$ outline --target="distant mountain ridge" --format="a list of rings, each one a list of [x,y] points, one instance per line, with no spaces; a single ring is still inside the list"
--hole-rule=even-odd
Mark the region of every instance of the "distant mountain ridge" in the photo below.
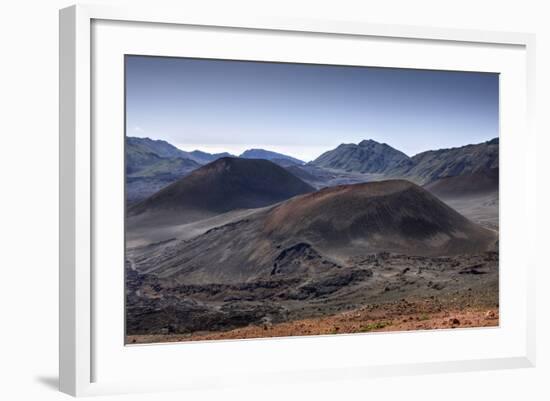
[[[178,148],[166,141],[162,140],[157,140],[149,138],[131,137],[126,137],[126,145],[131,148],[138,148],[143,152],[151,153],[164,158],[171,158],[175,157],[188,159],[200,164],[207,164],[222,157],[237,157],[251,159],[261,159],[281,162],[285,160],[293,164],[305,164],[305,162],[291,156],[276,152],[264,149],[254,148],[248,149],[238,156],[232,154],[228,152],[214,153],[209,153],[201,150],[185,151]]]
[[[323,154],[308,165],[334,170],[362,173],[376,173],[383,174],[385,178],[403,178],[408,179],[418,184],[423,185],[441,178],[462,175],[466,175],[498,168],[499,139],[495,138],[491,140],[477,144],[466,145],[461,147],[426,151],[410,157],[403,153],[384,143],[379,143],[373,140],[365,140],[357,144],[341,144],[336,148]]]
[[[494,139],[477,144],[471,144],[459,147],[427,151],[417,154],[411,158],[412,164],[399,166],[393,169],[389,173],[390,176],[408,178],[422,185],[429,183],[441,178],[467,175],[489,170],[499,168],[499,137]]]
[[[190,152],[185,152],[189,158],[201,164],[207,164],[218,159],[225,157],[236,157],[228,152],[216,153],[212,154],[198,150],[195,150]]]
[[[264,149],[247,149],[238,158],[268,160],[286,169],[290,173],[317,188],[334,185],[391,179],[406,179],[423,186],[448,177],[463,176],[482,177],[478,174],[498,169],[499,139],[495,138],[489,141],[453,148],[425,151],[411,157],[385,143],[379,143],[371,139],[362,141],[357,144],[342,144],[335,148],[322,154],[315,160],[306,164],[302,161],[294,157]],[[146,138],[126,137],[126,164],[127,200],[132,204],[140,201],[204,165],[225,157],[236,157],[227,152],[213,154],[197,150],[189,152],[181,150],[165,141]],[[461,180],[461,188],[467,186],[469,180]]]
[[[147,138],[134,137],[126,136],[126,142],[127,146],[134,147],[138,147],[143,150],[153,153],[161,157],[172,157],[185,158],[193,161],[199,164],[206,164],[219,158],[226,157],[235,157],[227,152],[213,154],[199,150],[189,151],[184,151],[178,148],[166,141]]]
[[[169,157],[167,158],[175,157],[186,158],[187,153],[183,151],[172,145],[166,141],[162,140],[155,140],[148,138],[144,138],[126,136],[126,146],[132,150],[138,150],[141,152],[154,154],[160,157]]]
[[[305,164],[305,162],[296,158],[283,154],[263,149],[248,149],[242,153],[239,157],[241,158],[270,160],[273,161],[278,162],[278,164],[284,164],[284,160],[285,161],[289,162],[288,165],[293,164],[297,164],[301,165]]]

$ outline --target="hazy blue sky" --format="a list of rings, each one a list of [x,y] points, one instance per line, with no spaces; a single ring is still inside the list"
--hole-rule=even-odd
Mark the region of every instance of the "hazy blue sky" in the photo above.
[[[127,135],[166,140],[184,150],[198,149],[210,152],[228,151],[236,155],[249,148],[264,148],[285,153],[307,161],[342,143],[357,143],[366,138],[385,142],[411,156],[424,150],[478,143],[498,136],[498,74],[315,65],[133,56],[126,56]]]

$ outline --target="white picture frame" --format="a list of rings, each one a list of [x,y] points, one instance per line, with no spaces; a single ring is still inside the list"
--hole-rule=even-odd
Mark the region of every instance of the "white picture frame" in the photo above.
[[[100,158],[111,166],[120,167],[106,150],[115,153],[121,150],[94,138],[94,127],[100,126],[95,109],[93,80],[94,70],[103,68],[95,58],[106,44],[105,35],[111,35],[112,49],[106,51],[118,56],[120,41],[115,39],[116,31],[133,29],[135,34],[146,26],[157,26],[156,33],[148,33],[151,43],[142,45],[141,52],[154,52],[155,38],[173,34],[178,28],[197,27],[228,38],[227,29],[248,34],[277,35],[337,38],[342,41],[368,38],[436,45],[443,52],[445,46],[456,46],[456,51],[477,50],[480,55],[489,48],[504,51],[502,59],[496,56],[486,63],[488,71],[499,72],[508,57],[521,73],[510,70],[508,82],[520,91],[517,112],[503,103],[501,109],[510,114],[501,123],[505,132],[522,128],[521,147],[516,136],[504,135],[501,163],[506,166],[507,152],[514,151],[522,162],[517,170],[501,169],[501,181],[520,180],[523,191],[502,192],[502,206],[509,225],[524,224],[529,233],[534,233],[536,177],[534,155],[535,135],[532,126],[535,38],[530,34],[367,24],[363,22],[296,20],[289,18],[260,18],[236,20],[214,15],[187,15],[183,10],[167,11],[153,7],[120,9],[103,6],[79,5],[60,10],[60,328],[60,390],[74,396],[128,392],[207,388],[213,386],[244,385],[248,382],[268,383],[275,379],[290,382],[298,380],[324,380],[344,377],[358,379],[377,376],[510,368],[535,366],[534,272],[537,261],[530,237],[503,251],[502,258],[513,258],[515,252],[528,252],[519,274],[511,270],[503,277],[504,283],[516,283],[518,291],[507,292],[508,302],[517,301],[517,310],[509,312],[520,319],[519,329],[506,337],[497,337],[508,330],[506,324],[491,332],[468,330],[456,335],[458,341],[466,342],[486,336],[497,345],[490,353],[473,352],[464,358],[417,360],[413,354],[405,363],[373,356],[372,361],[342,360],[329,359],[345,346],[379,342],[388,335],[400,342],[399,334],[379,334],[363,336],[338,336],[204,343],[191,346],[165,345],[143,346],[125,356],[123,340],[117,337],[123,357],[134,364],[141,358],[148,361],[159,361],[187,353],[185,364],[192,366],[199,356],[225,355],[228,359],[242,354],[243,360],[253,361],[253,355],[283,355],[282,346],[295,353],[306,352],[312,355],[323,346],[328,348],[328,363],[299,366],[295,369],[284,369],[285,360],[277,361],[275,372],[256,367],[239,380],[220,370],[209,376],[198,366],[185,374],[185,379],[175,375],[162,379],[151,376],[150,380],[132,380],[112,373],[102,378],[101,366],[109,364],[120,370],[115,356],[110,360],[108,349],[96,326],[106,327],[110,322],[94,299],[95,291],[102,291],[103,275],[97,275],[93,269],[103,256],[96,252],[95,240],[102,237],[97,195],[103,184],[97,180]],[[429,333],[419,335],[411,334],[423,345],[434,339]],[[429,68],[428,61],[410,60],[410,68]],[[122,118],[123,110],[115,103],[108,106]],[[115,289],[106,291],[110,300],[116,298]],[[98,25],[98,39],[94,42],[94,24]],[[114,27],[117,23],[138,24]],[[507,343],[511,352],[503,352]],[[501,243],[512,244],[511,238]],[[426,55],[436,50],[428,48]],[[454,68],[469,68],[457,64]],[[161,54],[171,51],[166,47]],[[124,291],[120,286],[120,299]]]

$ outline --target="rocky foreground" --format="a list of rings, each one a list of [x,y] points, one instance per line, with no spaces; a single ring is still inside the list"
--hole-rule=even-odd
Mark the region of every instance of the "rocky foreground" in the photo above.
[[[275,278],[261,282],[221,285],[169,285],[150,275],[142,275],[130,269],[127,275],[127,343],[292,336],[328,334],[492,326],[498,326],[498,254],[493,251],[477,255],[431,258],[386,254],[372,255],[349,266],[337,269],[335,274],[318,281],[281,281]]]
[[[499,312],[498,307],[485,307],[480,305],[461,309],[454,309],[448,305],[443,305],[437,299],[420,302],[409,302],[405,300],[381,305],[371,305],[355,310],[321,318],[304,319],[276,324],[249,325],[245,327],[226,331],[214,332],[201,332],[185,334],[131,335],[127,337],[127,344],[220,340],[264,338],[299,336],[347,334],[378,332],[468,328],[495,327],[499,326]]]

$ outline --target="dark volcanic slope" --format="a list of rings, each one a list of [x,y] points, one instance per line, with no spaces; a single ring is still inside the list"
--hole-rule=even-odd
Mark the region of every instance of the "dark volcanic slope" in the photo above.
[[[441,256],[482,252],[492,248],[496,239],[496,234],[469,221],[422,188],[404,180],[396,180],[327,188],[317,192],[296,197],[266,210],[262,210],[243,220],[213,229],[191,240],[173,242],[133,251],[133,258],[138,271],[155,273],[160,277],[187,283],[232,283],[266,279],[274,274],[285,273],[285,277],[318,275],[347,263],[350,257],[357,257],[385,251],[408,255]]]
[[[472,174],[442,178],[425,185],[424,188],[442,199],[469,197],[479,195],[483,195],[497,192],[499,188],[499,168],[484,170]]]
[[[465,218],[425,190],[409,181],[401,180],[386,181],[334,187],[292,199],[276,208],[270,213],[265,222],[264,231],[274,238],[297,237],[316,243],[324,248],[342,248],[356,252],[358,248],[372,249],[410,254],[445,254],[466,253],[484,248],[490,241],[493,235]]]
[[[261,207],[276,203],[294,196],[313,191],[312,187],[276,164],[266,160],[229,158],[222,158],[202,167],[129,209],[129,215],[159,212],[177,215],[188,213],[198,216],[202,215],[206,216],[225,212],[236,209],[245,209]]]
[[[319,167],[364,173],[382,173],[400,166],[409,166],[411,162],[408,156],[386,144],[382,144],[372,140],[365,140],[357,144],[342,144],[335,149],[324,153],[309,164]]]

